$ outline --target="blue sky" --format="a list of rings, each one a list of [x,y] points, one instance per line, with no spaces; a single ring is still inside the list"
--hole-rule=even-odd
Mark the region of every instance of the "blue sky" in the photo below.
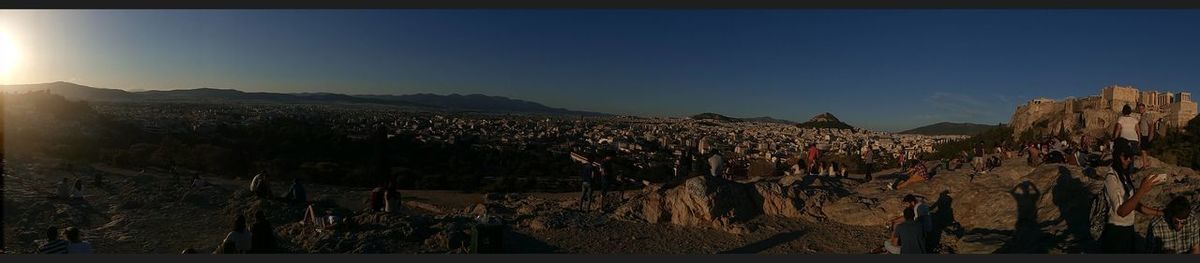
[[[209,87],[278,92],[335,92],[352,94],[477,93],[531,100],[555,107],[647,116],[685,116],[705,111],[739,117],[767,116],[802,121],[822,112],[831,112],[852,125],[877,130],[896,131],[941,121],[988,123],[1007,122],[1016,106],[1036,97],[1090,96],[1109,84],[1129,84],[1145,89],[1195,92],[1200,80],[1200,10],[574,10],[280,10],[68,11],[0,11],[0,28],[22,48],[22,63],[3,80],[7,83],[32,83],[64,80],[97,87],[131,89],[179,89]]]

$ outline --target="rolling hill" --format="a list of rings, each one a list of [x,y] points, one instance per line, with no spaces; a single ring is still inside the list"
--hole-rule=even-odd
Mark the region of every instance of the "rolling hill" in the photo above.
[[[854,129],[854,127],[847,124],[838,120],[835,116],[830,113],[826,112],[813,117],[808,121],[803,123],[797,124],[797,127],[804,128],[821,128],[844,129]]]
[[[66,82],[55,82],[51,83],[0,86],[0,92],[19,92],[46,91],[61,95],[70,100],[80,100],[102,102],[194,102],[217,103],[271,103],[294,104],[363,104],[393,106],[414,109],[442,111],[465,111],[503,113],[525,113],[596,116],[607,114],[548,107],[539,103],[497,96],[490,96],[477,94],[465,95],[454,94],[448,95],[423,94],[403,95],[351,95],[331,93],[289,93],[247,92],[230,89],[205,88],[176,90],[154,90],[133,92],[116,89],[97,88]]]

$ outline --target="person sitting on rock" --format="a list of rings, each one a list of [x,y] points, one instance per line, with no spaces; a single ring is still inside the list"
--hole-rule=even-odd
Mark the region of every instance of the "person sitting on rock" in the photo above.
[[[383,187],[379,186],[380,187],[373,188],[370,194],[369,200],[370,208],[372,212],[383,212],[386,206],[385,201],[385,191]]]
[[[46,234],[47,240],[38,247],[37,254],[67,254],[68,250],[67,249],[68,242],[65,240],[59,238],[59,233],[58,228],[54,226],[51,226],[46,229]]]
[[[75,182],[74,187],[72,190],[70,197],[73,199],[82,199],[84,198],[83,189],[82,191],[83,183],[81,179],[77,179]]]
[[[73,186],[69,182],[69,178],[62,178],[57,185],[57,197],[63,199],[70,199]]]
[[[199,174],[193,174],[192,179],[192,184],[191,184],[193,188],[202,188],[207,187],[212,185],[205,180],[201,178]]]
[[[255,213],[255,222],[251,227],[251,247],[250,251],[253,253],[275,253],[277,246],[274,233],[274,229],[266,217],[264,211],[260,210]]]
[[[386,190],[389,197],[395,199],[396,201],[400,201],[401,199],[401,194],[399,190],[398,183],[397,184],[395,180],[390,180],[387,184]]]
[[[907,171],[907,179],[897,179],[897,181],[888,185],[893,190],[899,190],[912,184],[925,181],[930,179],[928,171],[924,164],[919,160],[911,160],[909,163],[909,168]]]
[[[884,246],[887,251],[892,254],[923,254],[927,252],[926,245],[925,232],[920,224],[916,220],[916,212],[912,209],[903,209],[903,215],[904,221],[894,225],[892,234],[889,239],[885,241]]]
[[[247,221],[244,215],[238,214],[235,218],[231,230],[222,241],[222,247],[229,243],[231,247],[219,248],[216,250],[221,251],[231,251],[234,253],[247,253],[251,248],[251,244],[252,236],[251,232],[246,229],[247,225]]]
[[[268,177],[265,172],[259,172],[251,181],[251,190],[258,196],[262,198],[268,198],[272,196],[271,194]]]
[[[93,182],[95,186],[99,186],[103,185],[103,173],[95,170],[95,169],[90,166],[86,166],[86,171],[92,175],[93,177],[94,182]]]
[[[922,228],[927,234],[932,231],[932,219],[930,216],[930,210],[928,206],[922,202],[913,194],[907,194],[902,200],[902,204],[904,205],[904,209],[912,209],[916,214],[916,218],[915,220],[919,222]],[[899,216],[890,221],[894,224],[902,223],[906,218]]]
[[[397,213],[402,206],[398,192],[392,191],[384,191],[384,207],[383,211],[389,213]]]
[[[74,227],[69,227],[63,232],[67,240],[68,240],[67,251],[68,254],[93,254],[91,243],[81,239],[79,229]]]
[[[292,184],[289,189],[288,193],[284,197],[284,199],[292,202],[301,203],[307,201],[307,197],[306,192],[304,188],[300,183],[299,179],[293,179]]]
[[[1186,196],[1176,196],[1168,203],[1163,211],[1163,216],[1155,217],[1149,224],[1146,240],[1147,252],[1154,253],[1162,253],[1181,254],[1185,253],[1200,254],[1200,227],[1194,219],[1190,217],[1192,207]]]
[[[236,248],[236,243],[232,240],[226,239],[214,250],[212,254],[237,254],[241,253]]]
[[[327,229],[336,229],[342,226],[346,223],[346,219],[340,215],[336,213],[331,209],[325,209],[325,215],[322,219],[323,223]]]

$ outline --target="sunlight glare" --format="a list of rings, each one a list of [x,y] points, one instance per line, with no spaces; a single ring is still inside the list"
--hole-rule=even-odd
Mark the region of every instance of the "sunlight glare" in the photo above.
[[[20,51],[15,40],[12,35],[5,32],[0,32],[0,75],[6,76],[12,73],[17,67],[20,61]]]

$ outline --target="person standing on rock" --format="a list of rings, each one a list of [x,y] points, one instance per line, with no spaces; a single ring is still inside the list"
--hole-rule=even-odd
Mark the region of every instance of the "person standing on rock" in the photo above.
[[[974,173],[978,174],[982,174],[986,173],[985,155],[986,155],[985,151],[984,142],[980,141],[981,142],[977,142],[974,148],[972,162]]]
[[[1125,105],[1122,110],[1122,116],[1118,118],[1117,122],[1114,126],[1113,135],[1114,139],[1113,156],[1119,156],[1123,154],[1118,151],[1131,151],[1136,154],[1139,150],[1139,135],[1136,128],[1139,122],[1138,118],[1132,116],[1132,109],[1127,105]],[[1129,173],[1132,173],[1134,166],[1131,165],[1123,169],[1129,169]]]
[[[1194,219],[1190,217],[1192,207],[1186,196],[1176,196],[1165,207],[1163,216],[1154,218],[1149,224],[1147,234],[1147,252],[1156,253],[1183,254],[1183,253],[1200,254],[1200,227]]]
[[[810,175],[817,174],[817,171],[813,169],[817,165],[816,161],[819,155],[819,150],[816,146],[816,144],[810,144],[808,149],[806,162],[807,166],[807,170]]]
[[[1102,250],[1106,253],[1115,253],[1126,254],[1135,252],[1135,241],[1137,234],[1133,225],[1136,221],[1134,211],[1151,216],[1162,216],[1162,211],[1143,205],[1141,201],[1153,187],[1161,184],[1158,175],[1152,176],[1147,176],[1135,190],[1131,176],[1127,167],[1132,164],[1136,152],[1126,149],[1121,149],[1117,159],[1112,162],[1113,170],[1108,173],[1105,178],[1104,193],[1109,206],[1108,218],[1100,237]],[[1131,147],[1127,145],[1121,148]]]
[[[1147,149],[1151,147],[1151,140],[1154,139],[1153,135],[1155,131],[1153,128],[1154,119],[1147,115],[1145,105],[1139,102],[1138,107],[1138,117],[1139,121],[1137,125],[1137,131],[1139,138],[1139,146],[1141,158],[1138,163],[1141,169],[1145,169],[1149,167],[1149,162]]]
[[[585,211],[589,210],[591,204],[592,198],[592,183],[595,177],[595,168],[591,162],[586,164],[582,165],[580,173],[581,190],[582,194],[580,200],[580,210]]]
[[[600,209],[603,210],[606,204],[610,182],[612,179],[611,163],[612,157],[610,154],[606,154],[597,164],[597,181],[600,192],[600,197],[599,201]]]
[[[237,253],[247,253],[251,248],[252,234],[246,229],[247,225],[247,221],[244,215],[238,214],[235,218],[230,232],[226,236],[221,243],[221,247],[231,243],[233,251]],[[230,248],[218,247],[217,251],[229,251]]]
[[[874,165],[874,153],[870,146],[865,146],[862,151],[862,158],[864,162],[864,166],[863,170],[865,174],[865,180],[870,181],[873,179],[872,176]]]

